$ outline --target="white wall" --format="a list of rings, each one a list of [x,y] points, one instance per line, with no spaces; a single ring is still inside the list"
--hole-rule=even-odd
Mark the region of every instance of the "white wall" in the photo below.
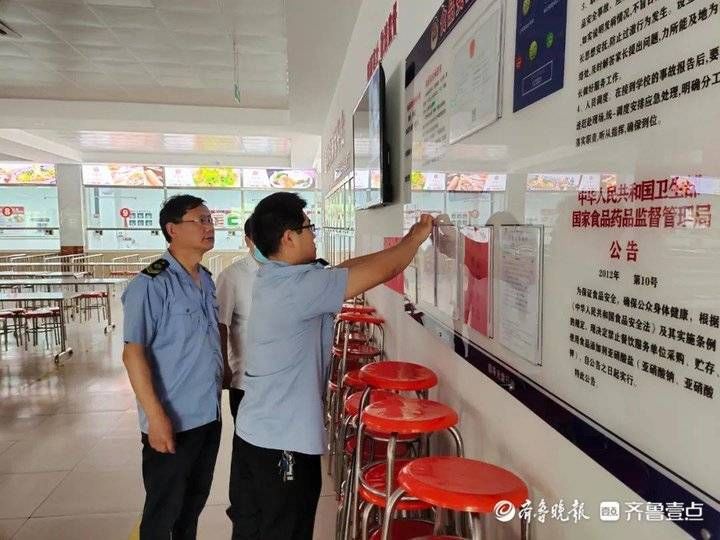
[[[626,502],[642,500],[550,427],[540,418],[519,403],[405,314],[401,297],[383,286],[367,295],[386,320],[386,346],[389,357],[426,364],[437,372],[441,381],[434,397],[456,408],[460,415],[460,427],[466,443],[466,454],[511,469],[528,483],[535,504],[543,497],[549,506],[563,499],[567,508],[575,498],[585,503],[585,510],[591,519],[580,524],[561,523],[550,519],[543,525],[533,522],[534,539],[543,540],[583,539],[591,540],[651,538],[661,540],[686,538],[685,533],[674,525],[666,523],[602,523],[598,517],[598,502],[605,500]],[[441,3],[440,1],[398,0],[398,35],[383,61],[387,82],[387,108],[392,154],[392,172],[396,191],[401,190],[404,104],[404,60]],[[367,61],[393,4],[393,0],[366,0],[360,11],[326,124],[322,143],[327,142],[342,109],[346,117],[345,148],[338,154],[343,157],[351,148],[351,125],[352,112],[365,86]],[[357,212],[358,253],[381,248],[383,236],[400,236],[402,229],[402,199],[398,196],[399,202],[387,208]],[[514,40],[514,1],[508,0],[506,47],[512,52]],[[527,113],[525,120],[531,123],[542,120],[542,104]],[[518,533],[505,527],[492,538],[514,538]],[[332,173],[323,176],[323,186],[326,191],[332,180]],[[564,91],[574,92],[571,84]]]

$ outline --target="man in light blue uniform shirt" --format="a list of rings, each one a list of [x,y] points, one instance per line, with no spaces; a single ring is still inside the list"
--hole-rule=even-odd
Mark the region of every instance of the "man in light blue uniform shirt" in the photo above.
[[[315,262],[314,226],[303,211],[306,204],[297,194],[276,193],[261,200],[253,214],[253,240],[268,262],[259,268],[254,284],[248,330],[248,349],[242,387],[245,393],[237,414],[230,486],[234,540],[312,540],[315,513],[321,486],[320,457],[326,449],[326,436],[323,420],[323,396],[329,372],[334,314],[340,310],[343,302],[397,275],[410,263],[417,249],[432,231],[432,218],[426,215],[397,246],[381,252],[347,261],[338,267],[328,269]]]
[[[213,218],[201,199],[185,194],[168,199],[160,212],[160,225],[169,244],[168,251],[131,281],[122,298],[124,310],[124,342],[123,360],[138,401],[143,459],[142,469],[146,495],[140,530],[140,539],[195,539],[198,519],[208,497],[220,440],[220,396],[223,372],[214,284],[210,272],[199,264],[202,256],[214,246]]]

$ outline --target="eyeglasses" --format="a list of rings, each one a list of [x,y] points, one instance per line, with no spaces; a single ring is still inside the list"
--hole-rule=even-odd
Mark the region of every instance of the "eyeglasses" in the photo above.
[[[301,232],[302,232],[303,229],[309,229],[312,234],[316,234],[317,227],[315,224],[309,223],[311,224],[301,226],[294,230]]]
[[[209,216],[202,216],[202,217],[194,219],[182,220],[178,223],[192,223],[199,224],[205,226],[214,225],[213,217]]]

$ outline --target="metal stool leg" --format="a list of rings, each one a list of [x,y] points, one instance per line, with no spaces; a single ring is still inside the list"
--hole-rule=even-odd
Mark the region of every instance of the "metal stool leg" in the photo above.
[[[368,540],[368,535],[369,533],[368,528],[370,516],[375,507],[372,503],[366,502],[364,505],[362,513],[361,536],[361,540]]]
[[[405,493],[402,488],[398,488],[390,497],[387,501],[383,522],[381,540],[389,540],[390,536],[390,526],[395,507],[400,499]]]

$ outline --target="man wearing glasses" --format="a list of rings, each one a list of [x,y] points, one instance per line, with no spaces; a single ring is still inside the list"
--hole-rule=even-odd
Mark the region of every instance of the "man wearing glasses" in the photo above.
[[[131,281],[122,298],[124,310],[124,341],[123,360],[137,399],[142,446],[142,470],[146,496],[140,530],[140,539],[195,539],[198,519],[209,495],[220,439],[220,395],[224,369],[219,336],[217,306],[211,273],[200,264],[203,255],[214,247],[214,229],[212,217],[203,200],[189,195],[178,195],[167,200],[160,212],[160,226],[169,246],[166,252]]]
[[[431,216],[424,215],[399,244],[384,251],[347,261],[335,268],[326,268],[316,261],[314,226],[304,211],[306,202],[293,193],[275,193],[260,201],[253,213],[253,241],[268,261],[258,270],[253,289],[248,328],[248,346],[242,387],[245,393],[237,414],[230,483],[234,540],[312,540],[315,514],[321,488],[321,456],[327,447],[323,419],[323,396],[329,371],[334,313],[340,311],[344,299],[352,298],[396,276],[410,263],[418,248],[430,235],[433,224]]]

